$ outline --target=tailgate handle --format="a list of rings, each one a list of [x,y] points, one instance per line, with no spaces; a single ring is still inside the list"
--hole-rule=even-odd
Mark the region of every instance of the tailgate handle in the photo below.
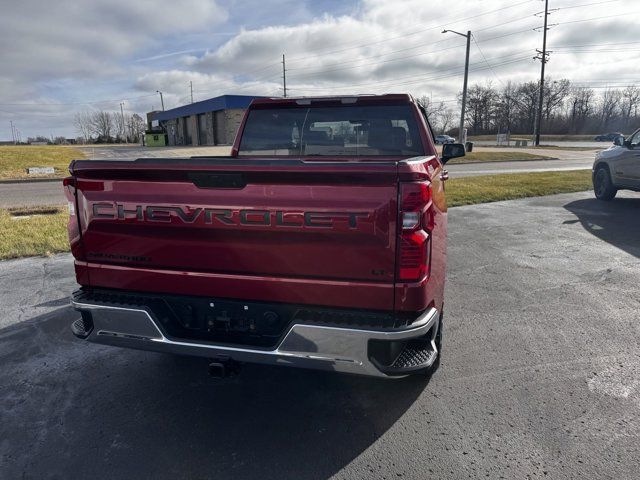
[[[242,174],[236,173],[220,173],[198,172],[192,172],[188,174],[188,178],[199,188],[218,188],[241,189],[245,187],[247,183],[243,178]]]

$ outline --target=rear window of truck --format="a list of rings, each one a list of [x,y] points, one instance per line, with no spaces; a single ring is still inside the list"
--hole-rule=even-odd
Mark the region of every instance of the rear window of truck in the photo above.
[[[238,155],[301,156],[412,156],[425,155],[414,113],[409,105],[389,106],[373,106],[365,106],[261,108],[250,111],[242,135]]]

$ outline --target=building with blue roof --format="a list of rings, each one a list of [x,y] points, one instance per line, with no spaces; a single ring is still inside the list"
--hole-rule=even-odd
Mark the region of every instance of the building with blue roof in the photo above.
[[[149,129],[147,133],[148,145],[186,145],[190,146],[205,145],[228,145],[232,144],[242,119],[244,112],[253,99],[262,97],[243,95],[224,95],[162,111],[155,111],[147,114],[147,118]]]

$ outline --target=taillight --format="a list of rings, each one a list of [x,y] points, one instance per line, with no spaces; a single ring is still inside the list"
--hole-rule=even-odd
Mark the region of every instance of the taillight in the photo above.
[[[76,179],[73,177],[67,177],[63,179],[63,186],[69,212],[68,229],[68,235],[71,251],[76,258],[81,259],[85,258],[82,246],[79,221],[76,210]]]
[[[75,178],[71,177],[67,177],[63,179],[63,184],[65,196],[67,200],[68,210],[71,218],[75,216],[75,187],[76,185]]]
[[[398,279],[404,281],[418,281],[429,274],[430,264],[430,226],[427,218],[429,206],[431,202],[431,185],[427,182],[400,183],[400,224],[398,266]]]

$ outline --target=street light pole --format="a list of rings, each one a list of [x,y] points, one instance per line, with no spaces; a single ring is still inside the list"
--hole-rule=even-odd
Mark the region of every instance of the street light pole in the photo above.
[[[466,38],[466,50],[465,69],[464,78],[462,99],[461,114],[459,130],[459,138],[461,143],[466,144],[466,137],[464,133],[464,128],[466,109],[466,103],[468,80],[469,63],[470,53],[470,43],[472,35],[471,31],[469,31],[465,34],[456,31],[450,30],[443,30],[442,33],[448,33],[448,32],[456,34]]]
[[[157,90],[157,93],[159,93],[161,101],[162,111],[166,110],[165,109],[164,106],[163,97],[163,93],[161,91]]]

